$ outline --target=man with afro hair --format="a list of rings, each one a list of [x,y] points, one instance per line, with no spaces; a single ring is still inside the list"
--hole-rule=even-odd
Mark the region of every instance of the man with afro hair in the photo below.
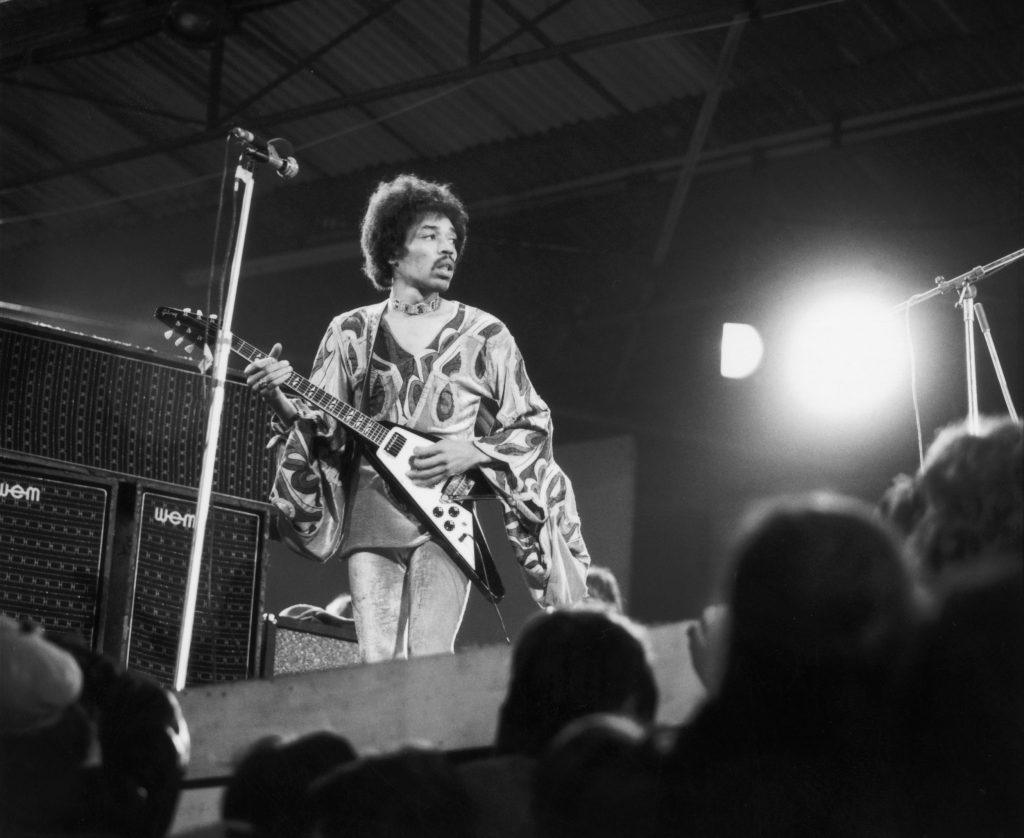
[[[506,326],[493,315],[446,296],[467,242],[468,214],[449,186],[407,174],[379,184],[369,199],[361,230],[364,273],[387,300],[341,313],[330,322],[319,348],[309,380],[332,396],[379,421],[394,422],[438,441],[414,447],[407,477],[417,486],[456,485],[467,472],[490,486],[503,505],[508,536],[532,596],[541,607],[567,605],[585,596],[589,556],[582,537],[571,483],[552,458],[551,411],[532,386],[517,344]],[[470,580],[416,515],[396,497],[393,487],[360,452],[351,432],[326,412],[284,394],[280,387],[292,373],[277,344],[269,357],[246,368],[249,384],[271,404],[280,422],[281,461],[271,498],[283,514],[283,537],[299,552],[322,561],[333,556],[347,560],[356,629],[364,662],[451,652],[467,603]]]

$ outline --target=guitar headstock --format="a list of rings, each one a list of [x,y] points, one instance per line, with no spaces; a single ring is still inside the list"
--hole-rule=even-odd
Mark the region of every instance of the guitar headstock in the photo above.
[[[198,364],[201,372],[205,372],[212,364],[213,356],[210,344],[216,340],[219,329],[216,315],[205,316],[200,310],[194,312],[190,309],[178,309],[162,306],[157,308],[154,316],[169,328],[164,333],[164,338],[183,348],[186,353],[191,355],[197,347],[202,350]]]

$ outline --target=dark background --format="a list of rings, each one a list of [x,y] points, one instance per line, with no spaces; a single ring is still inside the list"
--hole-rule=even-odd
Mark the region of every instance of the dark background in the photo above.
[[[1024,246],[1023,87],[1021,9],[1016,2],[713,3],[601,2],[231,3],[222,47],[187,48],[166,31],[166,3],[53,3],[12,1],[0,7],[3,120],[0,165],[0,313],[148,346],[161,344],[156,305],[206,307],[222,171],[233,173],[236,155],[222,140],[231,123],[292,140],[303,171],[291,182],[258,169],[234,325],[237,334],[262,347],[279,340],[299,371],[306,370],[331,315],[377,298],[360,272],[354,241],[367,194],[378,180],[407,170],[452,183],[471,209],[470,242],[450,294],[501,316],[518,339],[535,384],[554,409],[557,446],[571,446],[600,462],[603,440],[629,438],[634,473],[627,580],[632,614],[648,622],[692,617],[709,598],[738,518],[751,501],[780,492],[830,488],[876,501],[894,474],[917,466],[917,434],[909,379],[892,402],[857,424],[803,416],[784,389],[778,347],[803,302],[821,289],[860,286],[892,304]],[[911,309],[924,442],[967,410],[962,315],[948,296]],[[1017,262],[978,285],[1013,397],[1020,403],[1024,262]],[[751,379],[732,381],[718,375],[718,346],[724,321],[752,322],[766,339],[765,363]],[[981,410],[1006,412],[981,336],[977,353]],[[718,86],[729,22],[754,8]],[[669,210],[681,172],[691,179],[677,218]],[[595,562],[622,562],[591,538]],[[685,155],[694,136],[701,137],[690,166]],[[273,555],[278,574],[294,560]]]

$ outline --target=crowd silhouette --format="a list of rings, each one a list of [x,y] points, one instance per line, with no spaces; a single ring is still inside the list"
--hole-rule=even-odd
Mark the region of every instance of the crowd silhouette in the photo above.
[[[916,474],[897,476],[877,504],[825,492],[768,499],[744,521],[729,557],[724,596],[689,625],[694,664],[708,694],[692,716],[672,725],[656,724],[659,695],[646,629],[625,615],[617,585],[603,572],[584,606],[537,613],[513,648],[507,694],[496,714],[493,746],[469,759],[419,742],[385,753],[358,754],[341,731],[323,731],[291,740],[275,737],[254,742],[238,761],[221,799],[221,820],[205,834],[238,838],[382,838],[386,836],[545,838],[776,836],[1007,838],[1024,834],[1024,555],[1022,551],[1022,423],[986,417],[978,429],[959,423],[940,431]],[[45,636],[35,628],[0,618],[0,836],[162,836],[168,834],[189,755],[188,726],[172,693],[65,639]]]
[[[174,695],[146,677],[117,668],[107,657],[86,648],[71,637],[45,638],[37,628],[0,618],[0,800],[0,834],[7,838],[34,838],[53,835],[154,838],[166,835],[173,818],[191,751],[189,729]]]

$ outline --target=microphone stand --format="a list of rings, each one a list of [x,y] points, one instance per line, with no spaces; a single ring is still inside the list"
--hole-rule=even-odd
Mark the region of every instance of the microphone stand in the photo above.
[[[227,369],[232,340],[231,328],[252,197],[254,160],[250,152],[246,151],[241,155],[235,174],[235,191],[237,195],[240,183],[244,191],[225,303],[214,349],[212,383],[197,505],[174,676],[174,689],[179,692],[185,689],[194,622],[206,528],[209,514],[225,390]]]
[[[959,293],[956,306],[963,309],[964,336],[965,340],[968,412],[967,417],[969,430],[976,434],[980,426],[977,387],[974,325],[976,321],[983,334],[1009,414],[1017,422],[1019,418],[1013,404],[984,309],[980,302],[974,302],[977,295],[977,283],[1012,263],[1024,257],[1024,248],[1006,255],[984,266],[976,267],[950,280],[936,277],[936,287],[927,292],[913,296],[893,309],[893,313],[905,312],[913,306],[954,289]]]

